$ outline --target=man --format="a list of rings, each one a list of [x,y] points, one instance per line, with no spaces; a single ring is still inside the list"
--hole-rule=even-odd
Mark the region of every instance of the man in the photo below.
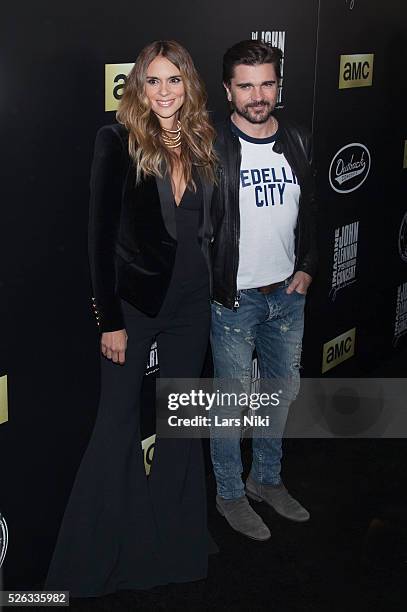
[[[249,391],[253,351],[257,352],[261,378],[290,381],[284,400],[287,408],[298,392],[300,359],[303,331],[305,295],[316,269],[315,226],[316,213],[313,192],[313,175],[311,167],[311,140],[306,131],[275,118],[273,113],[277,100],[281,69],[282,52],[260,41],[241,41],[226,52],[223,63],[223,82],[232,110],[231,117],[218,128],[217,150],[220,161],[220,172],[213,217],[215,236],[212,244],[213,268],[213,293],[211,341],[216,379],[237,379]],[[281,479],[282,438],[266,436],[253,437],[253,459],[250,473],[245,487],[241,477],[242,469],[239,437],[225,437],[218,432],[211,435],[211,453],[217,484],[216,507],[234,529],[253,539],[266,541],[270,536],[270,530],[251,506],[246,496],[267,503],[283,516],[294,521],[306,521],[310,514],[288,492]]]

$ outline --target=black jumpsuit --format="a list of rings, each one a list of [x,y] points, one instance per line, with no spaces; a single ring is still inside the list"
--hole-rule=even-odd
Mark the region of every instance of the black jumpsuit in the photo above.
[[[179,206],[175,208],[177,239],[176,260],[169,289],[159,314],[155,318],[148,317],[123,300],[122,304],[128,339],[125,364],[121,366],[101,357],[101,396],[95,427],[80,466],[65,513],[45,586],[49,589],[68,589],[73,597],[96,596],[122,589],[148,588],[159,584],[196,580],[205,577],[207,572],[208,540],[206,521],[206,488],[201,444],[200,440],[157,438],[150,475],[146,477],[140,438],[140,390],[152,339],[157,338],[160,375],[166,378],[194,378],[200,376],[207,347],[210,319],[208,269],[198,242],[198,228],[202,202],[202,189],[198,178],[196,193],[186,189]]]

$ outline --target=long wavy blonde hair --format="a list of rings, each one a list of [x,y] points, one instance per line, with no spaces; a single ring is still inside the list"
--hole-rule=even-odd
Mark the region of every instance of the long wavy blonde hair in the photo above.
[[[215,132],[210,122],[206,106],[207,98],[205,86],[196,69],[188,51],[177,42],[171,41],[156,41],[143,48],[128,76],[116,116],[119,123],[123,124],[129,132],[129,154],[135,162],[138,182],[144,177],[153,175],[162,177],[170,168],[171,172],[176,163],[180,162],[186,183],[192,190],[196,188],[192,175],[192,169],[194,165],[201,168],[206,178],[211,181],[215,181],[215,172],[216,158],[213,147]],[[148,66],[158,56],[163,56],[175,65],[180,72],[185,90],[185,100],[179,112],[179,118],[182,128],[182,139],[180,156],[166,147],[162,140],[160,123],[155,113],[151,110],[149,101],[145,93],[146,78]]]

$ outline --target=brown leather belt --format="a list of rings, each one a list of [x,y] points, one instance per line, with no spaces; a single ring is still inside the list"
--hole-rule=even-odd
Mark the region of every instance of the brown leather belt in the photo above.
[[[283,286],[285,284],[285,280],[278,282],[269,284],[269,285],[258,287],[257,290],[258,291],[264,294],[268,294],[272,292],[279,287]]]

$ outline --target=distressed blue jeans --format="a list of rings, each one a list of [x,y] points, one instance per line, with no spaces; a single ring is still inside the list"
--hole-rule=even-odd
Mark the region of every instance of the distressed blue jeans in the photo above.
[[[240,290],[240,307],[235,311],[224,307],[216,302],[212,304],[211,342],[214,365],[214,376],[218,379],[235,379],[246,392],[250,393],[253,352],[256,348],[261,379],[278,379],[289,381],[289,393],[284,394],[287,409],[298,393],[300,381],[300,363],[303,333],[305,296],[295,291],[290,294],[285,293],[290,280],[286,280],[283,285],[269,294],[264,294],[254,289]],[[240,445],[240,436],[224,437],[218,433],[211,433],[211,456],[217,483],[218,494],[225,499],[236,499],[244,495],[244,485],[241,478],[242,468]],[[252,438],[253,456],[251,470],[251,476],[260,483],[278,485],[281,481],[282,440],[278,437],[261,436]]]

